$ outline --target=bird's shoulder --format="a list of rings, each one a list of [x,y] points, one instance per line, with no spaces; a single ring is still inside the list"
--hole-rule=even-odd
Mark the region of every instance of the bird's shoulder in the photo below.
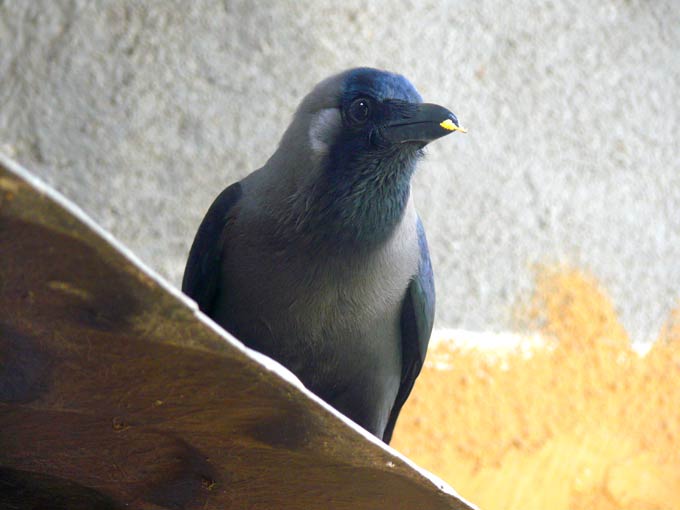
[[[182,283],[182,291],[197,302],[200,309],[205,313],[209,314],[213,305],[219,281],[219,268],[223,236],[223,232],[230,216],[243,196],[243,188],[241,182],[236,182],[223,190],[212,203],[201,223],[192,244],[186,266]]]
[[[434,322],[435,300],[435,292],[433,272],[424,228],[419,216],[416,221],[416,226],[418,245],[418,269],[408,285],[402,306],[401,317],[402,351],[402,372],[400,388],[396,397],[383,438],[387,444],[390,440],[399,414],[413,387],[414,383],[422,368],[425,358]]]
[[[419,217],[417,223],[418,249],[419,257],[418,270],[410,284],[406,299],[411,301],[414,307],[414,319],[416,323],[415,333],[421,357],[424,359],[434,322],[435,300],[435,291],[433,271],[425,230]]]

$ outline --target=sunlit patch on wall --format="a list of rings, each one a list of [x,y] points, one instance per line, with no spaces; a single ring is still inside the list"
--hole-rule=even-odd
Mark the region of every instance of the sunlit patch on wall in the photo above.
[[[485,510],[516,509],[669,510],[680,509],[680,341],[680,308],[673,312],[650,350],[643,355],[633,348],[606,292],[593,277],[569,267],[542,267],[537,270],[535,292],[518,306],[518,324],[534,333],[502,348],[475,347],[475,342],[453,336],[434,345],[422,374],[398,424],[392,445],[452,484],[465,496]]]

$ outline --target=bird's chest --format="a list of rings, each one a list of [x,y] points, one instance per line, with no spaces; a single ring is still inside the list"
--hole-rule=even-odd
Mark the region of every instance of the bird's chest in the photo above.
[[[356,331],[400,307],[414,269],[407,257],[391,257],[384,253],[378,255],[333,257],[310,257],[306,254],[297,257],[288,253],[269,253],[267,263],[261,264],[248,275],[242,274],[248,282],[249,290],[241,294],[273,330],[287,328],[299,336],[307,339],[340,335],[347,330]],[[243,281],[241,287],[247,284]]]
[[[270,344],[259,348],[280,361],[300,377],[309,388],[328,388],[329,380],[334,385],[367,385],[372,387],[387,373],[391,375],[401,373],[401,347],[400,318],[403,299],[409,282],[409,267],[398,262],[391,267],[371,258],[341,263],[331,260],[308,262],[293,270],[290,265],[285,273],[275,271],[268,275],[266,285],[259,297],[257,321],[269,337]]]
[[[322,260],[300,269],[307,273],[291,282],[291,286],[296,286],[295,299],[288,308],[292,319],[309,329],[309,334],[327,336],[348,336],[362,333],[366,328],[374,327],[375,323],[397,313],[404,296],[410,275],[408,266],[400,260],[385,261],[382,257],[358,257],[352,260]],[[348,337],[342,340],[348,343]]]
[[[239,247],[237,252],[232,252],[224,269],[223,285],[229,298],[225,311],[238,321],[236,329],[247,343],[277,358],[304,358],[306,362],[316,359],[322,361],[335,358],[348,350],[358,353],[366,351],[375,352],[377,347],[371,343],[379,342],[383,336],[398,337],[399,319],[403,300],[410,280],[417,270],[417,241],[410,229],[402,229],[379,249],[366,253],[319,253],[287,249],[272,249],[264,245],[250,242]]]

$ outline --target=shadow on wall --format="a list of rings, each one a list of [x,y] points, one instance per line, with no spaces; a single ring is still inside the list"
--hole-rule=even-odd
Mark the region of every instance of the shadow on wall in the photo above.
[[[396,429],[394,446],[419,463],[456,485],[462,494],[488,510],[542,509],[645,510],[680,510],[680,389],[680,307],[672,315],[647,354],[635,352],[607,295],[594,279],[573,268],[540,268],[537,273],[535,294],[518,308],[518,321],[539,331],[544,341],[537,347],[528,340],[503,353],[464,347],[454,338],[435,346]]]

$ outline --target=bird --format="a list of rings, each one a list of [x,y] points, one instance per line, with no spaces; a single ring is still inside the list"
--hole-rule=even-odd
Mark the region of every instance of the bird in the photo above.
[[[345,70],[321,81],[303,98],[273,155],[261,167],[222,191],[212,203],[199,227],[189,252],[181,290],[198,304],[199,309],[249,347],[276,360],[293,372],[308,389],[388,445],[398,417],[423,365],[434,321],[435,295],[433,272],[424,228],[411,196],[411,179],[427,143],[456,131],[465,132],[454,113],[436,104],[425,103],[413,85],[403,75],[368,67]]]

